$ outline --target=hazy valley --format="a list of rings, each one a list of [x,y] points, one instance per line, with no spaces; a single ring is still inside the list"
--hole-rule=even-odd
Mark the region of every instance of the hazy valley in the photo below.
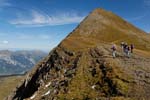
[[[47,53],[40,51],[24,51],[26,50],[20,51],[22,50],[18,51],[13,51],[5,50],[1,50],[0,53],[0,74],[1,76],[4,75],[22,74],[23,74],[28,71],[31,70],[34,65],[44,57],[48,54]]]

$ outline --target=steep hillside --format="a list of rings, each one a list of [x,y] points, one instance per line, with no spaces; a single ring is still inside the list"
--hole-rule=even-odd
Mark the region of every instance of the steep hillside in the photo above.
[[[146,33],[137,28],[110,12],[108,12],[102,9],[95,9],[90,15],[86,17],[76,29],[71,33],[53,50],[49,54],[44,60],[38,63],[35,67],[26,77],[23,83],[20,84],[12,94],[7,97],[7,100],[23,100],[21,99],[29,100],[33,99],[34,100],[141,100],[149,98],[150,90],[150,45],[150,41],[146,35]],[[136,48],[133,55],[129,58],[125,57],[121,49],[119,45],[122,41],[135,44]],[[112,43],[119,44],[117,47],[117,58],[113,59],[111,55],[111,51],[110,49]]]
[[[140,49],[149,50],[150,50],[150,40],[147,38],[146,33],[139,29],[135,27],[129,23],[118,16],[115,15],[111,12],[107,12],[102,9],[96,9],[87,17],[86,18],[65,40],[66,41],[61,43],[65,46],[72,48],[77,48],[76,46],[77,43],[80,48],[95,46],[99,43],[115,43],[119,44],[123,41],[135,44],[136,48]],[[75,46],[73,44],[74,42]]]
[[[0,100],[2,100],[11,93],[14,88],[15,87],[16,87],[19,82],[23,79],[23,76],[9,76],[5,77],[7,76],[4,77],[0,76],[0,90],[4,90],[2,91],[0,91]]]
[[[15,51],[1,50],[0,53],[0,75],[5,75],[18,74],[22,74],[29,70],[40,60],[47,55],[45,54],[47,53],[45,53],[41,51]]]

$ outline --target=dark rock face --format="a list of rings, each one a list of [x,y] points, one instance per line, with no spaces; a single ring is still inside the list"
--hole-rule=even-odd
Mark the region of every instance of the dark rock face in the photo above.
[[[16,99],[14,98],[21,100],[25,98],[27,98],[33,95],[33,93],[37,91],[40,86],[43,85],[40,83],[44,83],[43,84],[48,80],[55,80],[53,81],[52,82],[52,87],[55,88],[56,88],[55,93],[57,89],[59,89],[60,86],[68,86],[68,84],[70,80],[75,74],[78,60],[79,60],[80,54],[76,57],[74,59],[73,52],[69,52],[64,50],[60,48],[62,50],[57,49],[51,52],[50,56],[46,61],[42,62],[38,65],[36,66],[38,67],[34,73],[32,73],[32,77],[27,76],[27,77],[23,84],[17,88],[17,90],[13,99]],[[61,77],[62,77],[62,78],[61,80],[56,80]],[[63,77],[66,77],[68,79],[64,79]],[[66,91],[68,90],[63,90]]]
[[[149,98],[150,90],[150,81],[149,76],[150,68],[150,53],[147,52],[148,48],[144,51],[137,49],[135,51],[131,56],[131,58],[126,57],[119,46],[117,46],[117,56],[114,60],[112,56],[111,45],[112,45],[110,41],[106,41],[106,37],[108,38],[107,30],[109,30],[109,32],[113,31],[114,33],[122,31],[123,32],[127,32],[128,36],[132,39],[133,33],[131,37],[130,36],[126,29],[131,31],[138,32],[132,41],[138,39],[136,36],[144,33],[140,30],[127,23],[123,28],[117,25],[122,25],[125,21],[109,12],[105,13],[105,10],[98,9],[86,18],[76,29],[53,50],[49,54],[44,60],[37,64],[33,70],[28,74],[26,79],[18,87],[6,100],[31,100],[29,99],[38,100],[141,100]],[[110,22],[111,17],[116,20],[120,20],[115,25],[112,19]],[[146,43],[138,45],[138,48],[143,47]],[[115,38],[110,39],[119,38],[114,34],[109,34]],[[124,40],[126,35],[123,35],[123,37],[117,41]],[[95,24],[90,25],[91,21]],[[145,38],[141,37],[142,42]],[[114,27],[110,27],[110,25],[114,25]],[[103,37],[105,32],[107,35]],[[103,12],[105,14],[99,14]],[[100,24],[100,27],[96,26]],[[117,31],[117,26],[119,28]],[[98,22],[94,22],[98,20]],[[114,41],[116,44],[116,40]]]

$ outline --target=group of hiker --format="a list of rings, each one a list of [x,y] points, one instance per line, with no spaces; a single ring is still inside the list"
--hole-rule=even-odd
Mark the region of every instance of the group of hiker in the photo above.
[[[127,43],[123,42],[121,42],[120,46],[121,46],[123,54],[127,57],[130,58],[131,54],[133,53],[134,45],[132,44],[128,45]],[[117,48],[115,44],[113,44],[111,50],[112,48],[112,55],[114,59],[116,56],[116,54]]]

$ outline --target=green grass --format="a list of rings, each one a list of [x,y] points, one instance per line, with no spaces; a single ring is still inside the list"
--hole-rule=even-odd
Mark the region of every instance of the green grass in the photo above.
[[[12,76],[8,77],[0,78],[0,100],[2,100],[10,94],[13,90],[14,88],[15,90],[15,88],[21,80],[22,78],[22,76],[13,76],[11,77]]]
[[[65,40],[61,43],[63,46],[67,48],[75,51],[84,50],[88,48],[93,47],[96,45],[100,45],[100,43],[115,43],[119,45],[123,41],[128,43],[129,44],[133,43],[134,44],[136,49],[150,51],[150,41],[147,37],[147,34],[143,31],[139,29],[131,24],[124,20],[120,17],[112,13],[101,9],[97,9],[86,18]],[[99,16],[104,16],[104,18],[99,18]]]

